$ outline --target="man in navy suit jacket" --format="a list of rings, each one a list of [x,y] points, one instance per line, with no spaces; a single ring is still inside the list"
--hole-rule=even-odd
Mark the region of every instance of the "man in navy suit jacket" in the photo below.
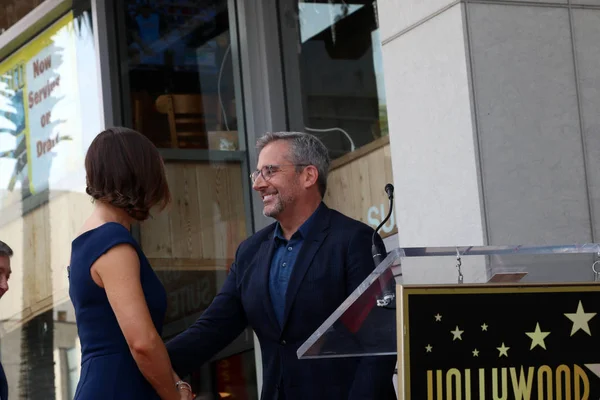
[[[12,249],[4,242],[0,241],[0,299],[8,290],[8,283],[11,273],[11,265],[10,260],[13,255]],[[2,365],[0,362],[0,400],[8,400],[8,388],[7,379]]]
[[[199,367],[232,341],[250,324],[261,344],[263,370],[262,400],[333,400],[364,399],[383,400],[396,398],[392,380],[396,357],[363,357],[299,360],[296,351],[308,338],[367,277],[375,267],[371,253],[372,228],[329,208],[323,203],[330,160],[326,147],[311,134],[282,132],[265,134],[257,143],[259,155],[257,169],[251,176],[253,187],[262,197],[264,216],[275,218],[276,222],[256,233],[240,244],[225,284],[212,303],[191,327],[166,344],[174,370],[182,377]],[[381,238],[376,234],[377,244],[385,250]]]

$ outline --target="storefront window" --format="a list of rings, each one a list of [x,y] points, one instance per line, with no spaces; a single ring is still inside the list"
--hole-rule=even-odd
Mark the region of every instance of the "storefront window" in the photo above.
[[[129,88],[131,95],[132,126],[150,137],[159,148],[191,148],[217,150],[239,150],[236,107],[232,65],[229,13],[226,0],[215,0],[199,2],[164,1],[125,1],[125,12],[128,64]]]
[[[0,301],[0,355],[7,377],[11,399],[70,399],[79,378],[80,350],[73,308],[69,298],[67,269],[72,240],[91,211],[92,204],[85,190],[85,173],[83,165],[86,150],[102,124],[98,91],[99,85],[91,14],[89,9],[58,16],[55,22],[5,59],[0,60],[0,239],[13,249],[10,289]]]
[[[126,114],[132,127],[150,138],[163,153],[170,187],[174,201],[167,212],[140,225],[140,242],[145,253],[168,292],[168,305],[163,334],[165,340],[177,335],[193,323],[210,304],[224,282],[238,245],[251,233],[247,157],[235,84],[240,73],[234,69],[232,42],[235,38],[230,22],[235,11],[228,9],[228,0],[209,0],[200,2],[127,0],[122,3],[123,34],[120,54],[126,57],[121,75],[127,78],[122,83]],[[198,399],[236,398],[241,399],[256,399],[257,395],[253,333],[248,329],[235,341],[189,378]]]
[[[283,40],[284,63],[286,75],[286,91],[291,129],[310,132],[320,137],[328,147],[334,159],[387,135],[387,117],[376,1],[355,1],[349,2],[340,0],[312,1],[284,0],[280,9]]]
[[[375,228],[383,221],[389,210],[389,202],[384,190],[386,184],[393,182],[387,120],[387,113],[377,1],[369,0],[346,1],[342,0],[282,0],[279,7],[282,49],[285,75],[285,91],[289,129],[308,132],[319,137],[329,149],[332,162],[325,202],[332,207]],[[379,233],[384,237],[397,233],[394,213]]]
[[[36,7],[46,0],[0,0],[0,10],[3,10],[0,14],[0,35],[2,33],[16,23]]]

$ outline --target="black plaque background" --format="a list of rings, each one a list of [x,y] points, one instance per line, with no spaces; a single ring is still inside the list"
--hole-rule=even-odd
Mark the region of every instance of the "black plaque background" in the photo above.
[[[478,368],[489,368],[516,367],[518,377],[522,365],[526,375],[528,366],[536,367],[531,394],[531,399],[537,399],[537,367],[548,364],[553,370],[561,364],[569,366],[573,375],[573,364],[579,365],[590,378],[590,399],[597,399],[600,395],[600,379],[583,364],[600,363],[600,286],[592,291],[575,287],[567,287],[560,289],[549,287],[547,291],[564,290],[559,292],[533,293],[522,292],[512,293],[489,293],[489,289],[477,289],[480,293],[461,294],[459,289],[451,293],[446,289],[430,289],[423,295],[423,288],[412,293],[408,288],[405,295],[408,300],[408,325],[409,345],[408,378],[410,399],[427,399],[427,370],[444,369],[444,379],[449,368],[471,369],[472,399],[478,399]],[[598,313],[589,321],[591,336],[581,330],[570,336],[573,322],[563,314],[576,312],[580,300],[585,311]],[[538,322],[542,332],[552,332],[545,339],[546,350],[538,346],[530,350],[532,339],[524,333],[534,331]],[[491,374],[486,370],[486,398],[492,398]],[[453,340],[452,332],[457,325],[463,331],[461,340]],[[507,357],[500,357],[497,348],[503,343],[509,348]],[[507,371],[509,399],[514,399],[509,371]],[[434,315],[441,314],[443,319],[437,323]],[[474,357],[472,352],[477,347],[480,356]],[[426,353],[428,343],[433,347],[432,352]],[[481,327],[484,323],[488,325],[487,331],[483,331]],[[433,379],[435,388],[436,377],[434,372]],[[575,384],[571,378],[571,388]],[[463,399],[465,390],[463,380]],[[528,290],[516,288],[511,290]]]

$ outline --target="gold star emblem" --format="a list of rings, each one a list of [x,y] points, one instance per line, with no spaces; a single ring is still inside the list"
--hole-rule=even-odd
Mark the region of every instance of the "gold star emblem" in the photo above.
[[[436,321],[436,322],[440,322],[442,318],[442,317],[438,312],[438,314],[434,316]]]
[[[426,352],[428,353],[432,352],[432,347],[429,343],[426,347]]]
[[[591,333],[588,322],[597,314],[595,313],[585,313],[581,301],[579,301],[578,307],[576,313],[565,313],[564,315],[572,321],[573,325],[570,336],[573,336],[578,330],[582,330],[591,336]]]
[[[474,357],[478,357],[479,353],[480,352],[476,349],[475,348],[472,352]]]
[[[504,356],[508,357],[507,351],[511,348],[510,347],[506,347],[504,343],[503,341],[501,347],[498,347],[497,350],[499,350],[499,357]]]
[[[530,349],[531,350],[536,346],[538,345],[544,349],[546,349],[545,343],[544,340],[550,333],[551,332],[542,332],[540,328],[539,323],[538,324],[537,322],[536,327],[534,332],[526,332],[526,335],[530,337],[532,341]]]
[[[483,331],[487,331],[488,325],[484,323],[484,324],[481,325],[482,332]]]
[[[450,332],[453,334],[453,341],[457,339],[462,340],[462,336],[461,336],[464,331],[459,330],[459,328],[460,327],[456,326],[455,330]]]

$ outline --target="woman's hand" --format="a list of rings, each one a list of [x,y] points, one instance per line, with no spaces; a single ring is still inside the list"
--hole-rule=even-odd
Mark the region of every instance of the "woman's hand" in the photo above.
[[[191,391],[190,391],[186,388],[181,388],[179,391],[180,396],[180,400],[193,400],[193,396]]]
[[[172,373],[174,377],[178,383],[177,389],[180,395],[180,400],[193,400],[193,395],[191,385],[190,385],[186,382],[181,381],[175,372]]]

